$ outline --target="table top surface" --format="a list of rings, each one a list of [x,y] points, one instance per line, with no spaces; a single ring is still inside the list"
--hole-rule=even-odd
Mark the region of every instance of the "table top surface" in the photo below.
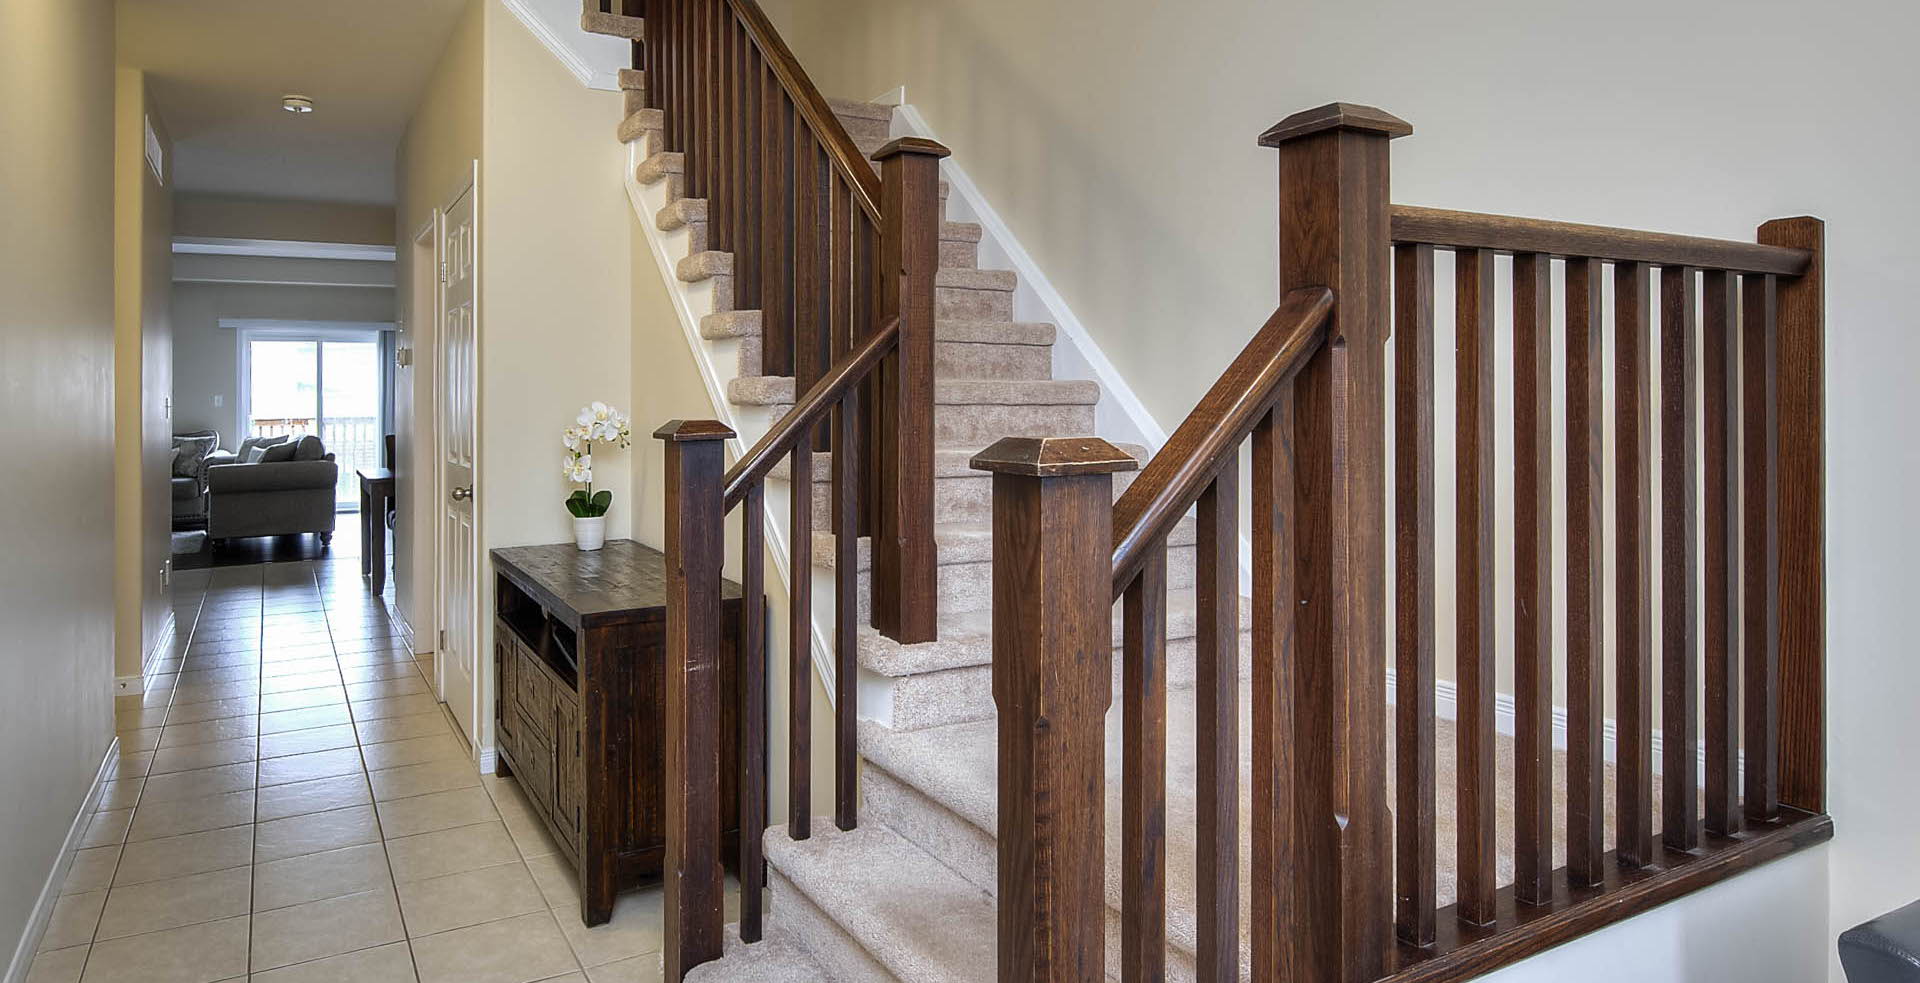
[[[628,539],[608,540],[600,551],[582,551],[571,543],[498,548],[490,551],[496,569],[560,619],[578,628],[587,623],[615,621],[648,621],[663,618],[666,595],[665,554]],[[738,583],[722,579],[722,597],[729,600],[741,597]]]
[[[381,482],[390,482],[394,480],[394,474],[389,468],[360,468],[355,471],[362,482],[376,483]]]

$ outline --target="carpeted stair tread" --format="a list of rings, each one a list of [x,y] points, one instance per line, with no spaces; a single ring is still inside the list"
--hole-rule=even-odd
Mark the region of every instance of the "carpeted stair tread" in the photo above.
[[[1098,382],[1082,380],[992,380],[936,379],[934,401],[936,406],[1023,406],[1094,405],[1099,401],[1100,389]],[[729,382],[728,399],[737,405],[771,406],[792,404],[795,399],[795,379],[790,376],[739,376]]]
[[[996,962],[996,909],[992,897],[910,842],[879,823],[867,823],[852,831],[840,831],[824,818],[814,818],[809,840],[791,840],[783,824],[768,831],[765,842],[768,861],[872,958],[895,977],[917,983],[983,983],[992,979]]]
[[[736,924],[725,931],[725,950],[722,958],[694,968],[685,977],[686,983],[834,983],[833,978],[822,969],[799,942],[771,931],[759,943],[747,944],[740,941]]]
[[[644,40],[644,22],[642,18],[598,11],[583,11],[581,18],[581,29],[587,33],[600,34],[635,41]]]
[[[630,143],[638,140],[651,131],[662,130],[664,117],[661,110],[654,108],[641,108],[625,116],[617,127],[616,137],[620,143]]]

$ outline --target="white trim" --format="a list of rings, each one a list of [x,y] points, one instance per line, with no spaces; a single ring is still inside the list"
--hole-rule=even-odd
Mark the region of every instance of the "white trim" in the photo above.
[[[333,260],[395,262],[396,248],[390,245],[214,237],[178,236],[172,240],[173,254],[224,255]]]
[[[218,327],[250,332],[260,337],[285,336],[320,337],[327,340],[367,340],[370,332],[397,331],[396,322],[320,321],[259,318],[232,318],[222,317],[217,320]]]
[[[119,739],[116,735],[110,742],[82,804],[70,826],[61,848],[44,883],[11,958],[3,983],[25,983],[64,883],[106,781],[108,771],[114,764],[118,755]]]
[[[164,627],[157,633],[153,644],[143,656],[141,670],[137,675],[116,677],[115,696],[144,693],[146,689],[146,680],[155,675],[154,670],[162,655],[174,642],[173,636],[177,628],[177,615],[170,608],[166,613]]]
[[[1516,733],[1516,702],[1513,695],[1501,692],[1494,695],[1495,733],[1511,737]],[[1435,714],[1438,719],[1457,720],[1457,684],[1451,680],[1438,680],[1435,684]],[[1566,706],[1554,705],[1552,713],[1552,743],[1556,750],[1567,749],[1569,714]],[[1616,760],[1617,726],[1614,717],[1604,717],[1602,728],[1603,759],[1610,764]],[[1662,774],[1664,740],[1662,730],[1654,729],[1651,734],[1650,750],[1652,774]],[[1696,744],[1696,783],[1705,784],[1706,742],[1703,736]],[[1386,696],[1390,706],[1396,702],[1397,686],[1395,669],[1386,669]],[[1744,757],[1743,753],[1737,757],[1737,771],[1744,774]]]
[[[997,251],[1018,276],[1015,307],[1031,307],[1037,315],[1019,320],[1044,320],[1054,324],[1059,333],[1054,350],[1057,377],[1063,368],[1071,379],[1076,368],[1083,368],[1102,386],[1101,403],[1096,407],[1097,429],[1102,435],[1145,445],[1150,452],[1157,452],[1169,434],[1155,419],[1108,358],[1062,296],[954,157],[941,160],[941,173],[950,183],[948,220],[956,220],[951,205],[956,198],[983,228],[982,267],[987,268],[988,253]],[[892,135],[938,138],[914,106],[904,102],[904,86],[883,97],[902,100],[895,108]],[[1059,365],[1062,354],[1084,365]]]
[[[581,84],[593,89],[615,91],[619,90],[618,71],[630,50],[630,43],[621,39],[591,34],[577,28],[565,36],[534,9],[535,0],[501,0],[503,5]],[[544,6],[553,7],[564,3],[577,19],[577,10],[569,0],[557,0]]]

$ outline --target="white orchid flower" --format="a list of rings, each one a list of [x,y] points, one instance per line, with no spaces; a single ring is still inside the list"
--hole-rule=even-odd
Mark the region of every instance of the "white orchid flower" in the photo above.
[[[570,451],[578,451],[580,443],[580,434],[575,428],[569,428],[563,432],[563,444]]]

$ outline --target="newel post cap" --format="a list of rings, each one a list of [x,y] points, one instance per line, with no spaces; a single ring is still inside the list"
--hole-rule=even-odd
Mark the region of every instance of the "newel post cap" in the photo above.
[[[1135,470],[1139,465],[1133,457],[1102,438],[1088,437],[1005,437],[975,455],[969,463],[972,469],[995,473],[1038,477],[1101,474]]]
[[[669,421],[654,431],[653,436],[664,441],[677,442],[692,442],[730,439],[736,436],[736,432],[717,420],[689,420],[675,419]]]
[[[951,152],[946,146],[934,140],[918,137],[901,137],[888,142],[873,153],[870,158],[875,161],[884,161],[893,157],[906,154],[931,157],[937,159],[949,157]]]
[[[1271,148],[1310,135],[1329,130],[1345,130],[1383,135],[1390,139],[1410,135],[1413,131],[1411,124],[1376,107],[1350,103],[1336,102],[1292,114],[1265,131],[1258,140],[1259,146]]]

